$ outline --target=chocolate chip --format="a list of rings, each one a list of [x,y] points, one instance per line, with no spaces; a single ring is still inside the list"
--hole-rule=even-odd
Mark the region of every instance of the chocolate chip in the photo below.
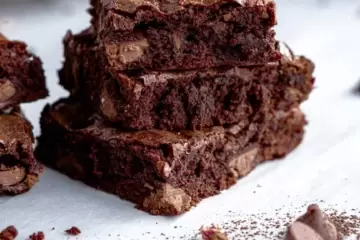
[[[3,186],[12,186],[17,184],[18,183],[19,183],[24,179],[26,175],[26,171],[23,167],[17,166],[10,167],[0,166],[0,185]]]
[[[0,83],[0,101],[4,101],[8,100],[15,95],[16,91],[15,86],[14,88],[13,82],[12,84],[9,80],[5,80],[7,81]]]

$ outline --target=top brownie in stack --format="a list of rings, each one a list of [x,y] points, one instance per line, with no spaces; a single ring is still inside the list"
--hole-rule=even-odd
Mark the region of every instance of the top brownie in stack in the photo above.
[[[271,0],[209,0],[205,1],[193,0],[92,0],[93,8],[91,12],[93,16],[93,24],[97,31],[102,48],[109,59],[110,63],[119,70],[136,69],[143,68],[155,70],[186,69],[193,69],[226,65],[237,66],[257,65],[279,60],[280,55],[276,48],[275,34],[272,28],[276,24],[275,9],[275,3]]]

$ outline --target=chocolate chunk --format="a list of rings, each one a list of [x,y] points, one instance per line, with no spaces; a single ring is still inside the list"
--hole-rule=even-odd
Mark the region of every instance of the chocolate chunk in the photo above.
[[[256,161],[258,152],[259,152],[259,147],[255,147],[251,149],[246,151],[239,156],[230,161],[229,164],[230,171],[234,174],[234,177],[238,178],[244,176],[245,176],[257,165]]]
[[[289,226],[287,234],[285,239],[288,240],[327,240],[322,237],[314,230],[310,227],[303,223],[299,222],[295,222]]]
[[[187,194],[183,190],[179,188],[177,189],[172,186],[168,184],[163,184],[157,191],[153,193],[148,197],[144,199],[143,204],[139,207],[148,211],[153,214],[157,215],[161,214],[168,215],[177,215],[184,212],[189,210],[192,206],[192,201],[191,197]]]
[[[315,231],[325,240],[336,240],[340,237],[339,236],[338,232],[335,226],[330,220],[328,216],[324,213],[322,211],[317,204],[313,204],[308,207],[308,208],[306,213],[297,220],[307,225],[313,229]]]
[[[17,184],[21,182],[26,176],[26,171],[24,167],[15,166],[13,167],[9,167],[1,166],[0,164],[0,186],[12,186]]]
[[[13,83],[10,80],[6,80],[2,83],[0,83],[0,102],[3,102],[8,100],[15,95],[16,91],[16,90]]]
[[[289,226],[288,231],[286,236],[286,240],[303,240],[307,239],[312,240],[338,240],[342,239],[340,235],[335,226],[324,212],[322,212],[318,205],[312,203],[308,208],[306,213],[302,216],[297,219],[294,223]]]
[[[142,56],[143,56],[146,50],[149,46],[147,39],[143,39],[139,40],[130,42],[124,42],[119,45],[114,44],[110,45],[105,45],[105,46],[109,60],[110,63],[114,63],[115,65],[119,63],[124,64],[135,61],[136,60]]]

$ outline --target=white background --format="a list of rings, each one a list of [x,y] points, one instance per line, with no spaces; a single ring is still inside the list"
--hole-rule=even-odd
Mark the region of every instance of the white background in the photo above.
[[[320,205],[325,206],[337,204],[338,210],[360,209],[360,96],[351,95],[351,90],[360,78],[360,2],[347,0],[332,1],[290,0],[278,0],[278,17],[277,38],[285,41],[298,53],[310,57],[316,64],[316,88],[310,98],[303,106],[309,122],[305,139],[301,146],[284,160],[267,163],[258,168],[234,187],[220,195],[205,200],[190,212],[182,216],[174,218],[155,217],[134,209],[131,203],[120,200],[116,197],[97,191],[48,169],[47,168],[39,183],[30,192],[21,196],[0,198],[0,229],[13,224],[20,230],[20,239],[26,239],[32,232],[41,230],[45,232],[48,240],[67,239],[62,231],[74,225],[78,226],[83,232],[77,239],[164,239],[160,233],[177,238],[185,233],[191,234],[204,224],[227,221],[226,213],[230,210],[239,213],[247,214],[262,212],[272,215],[275,208],[281,207],[285,211],[291,211],[291,206],[300,206],[307,202],[326,201]],[[57,71],[61,66],[62,56],[62,38],[68,28],[78,31],[86,27],[90,21],[86,13],[87,1],[63,1],[59,3],[44,0],[43,6],[36,6],[20,0],[7,1],[0,0],[0,29],[7,37],[25,40],[43,60],[51,96],[48,99],[24,105],[25,112],[34,125],[35,135],[39,134],[39,114],[44,104],[67,94],[58,84]],[[146,232],[151,232],[151,235],[142,236]],[[176,230],[173,226],[183,226]]]

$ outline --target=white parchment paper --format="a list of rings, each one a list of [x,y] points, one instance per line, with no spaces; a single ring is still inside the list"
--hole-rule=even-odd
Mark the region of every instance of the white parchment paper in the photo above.
[[[292,212],[291,206],[324,200],[321,206],[336,205],[339,210],[347,210],[360,207],[360,96],[351,95],[351,90],[360,79],[360,15],[358,9],[359,1],[342,0],[336,1],[314,1],[278,0],[278,17],[277,38],[286,41],[296,53],[308,56],[316,63],[316,88],[310,98],[303,106],[309,122],[305,139],[299,148],[284,160],[267,163],[259,167],[235,186],[222,194],[205,200],[190,212],[175,218],[155,217],[134,209],[131,203],[120,200],[116,197],[95,190],[47,168],[40,182],[29,193],[15,197],[0,197],[0,229],[13,224],[21,231],[18,239],[26,239],[33,231],[44,231],[48,239],[54,240],[70,238],[63,234],[64,230],[76,224],[83,233],[74,239],[163,239],[176,239],[187,233],[191,234],[204,224],[223,222],[231,219],[225,214],[230,210],[239,214],[248,214],[263,212],[272,215],[277,207]],[[0,0],[0,28],[8,37],[25,40],[44,62],[49,87],[51,95],[48,99],[24,105],[25,112],[34,125],[35,135],[39,134],[39,114],[46,102],[51,102],[68,94],[58,85],[57,70],[61,67],[62,55],[62,38],[68,28],[76,32],[86,27],[90,21],[85,11],[88,6],[87,0],[81,1],[44,1],[43,5],[39,6],[19,0],[10,1]],[[165,232],[166,237],[160,235]]]

